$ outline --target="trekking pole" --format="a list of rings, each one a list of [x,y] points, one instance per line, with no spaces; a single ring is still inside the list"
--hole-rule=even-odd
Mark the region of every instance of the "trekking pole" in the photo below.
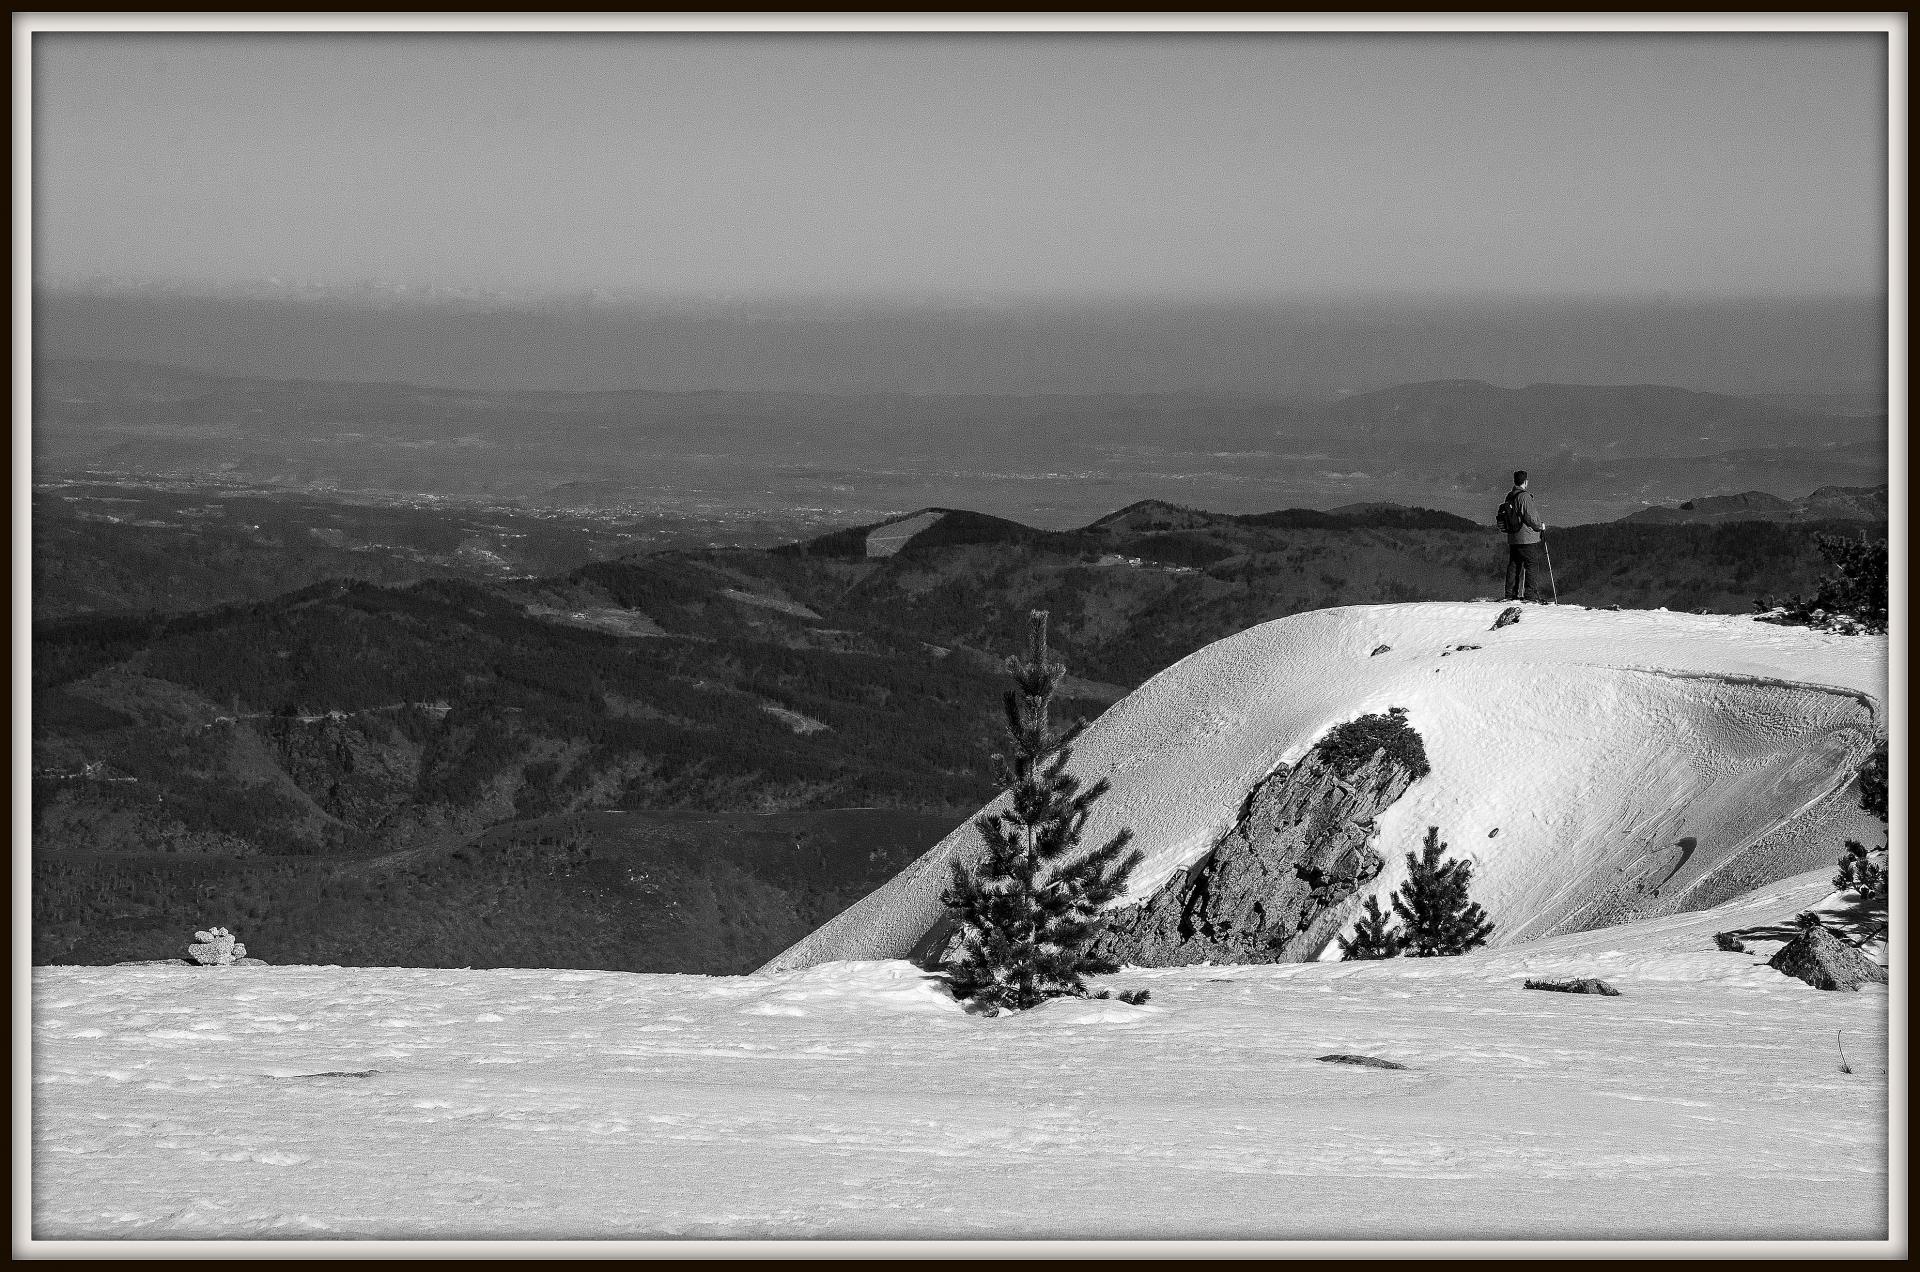
[[[1542,545],[1549,572],[1549,577],[1552,599],[1551,603],[1557,604],[1557,586],[1554,581],[1554,574],[1551,559],[1550,549],[1542,535]]]

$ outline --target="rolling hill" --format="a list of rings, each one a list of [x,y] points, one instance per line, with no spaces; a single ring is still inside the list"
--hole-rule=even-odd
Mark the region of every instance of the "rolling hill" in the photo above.
[[[1885,522],[1888,517],[1889,488],[1883,485],[1875,487],[1823,487],[1800,499],[1785,499],[1758,490],[1723,496],[1705,496],[1683,502],[1675,507],[1655,507],[1631,514],[1622,520],[1648,524],[1691,524],[1741,522],[1844,521]]]

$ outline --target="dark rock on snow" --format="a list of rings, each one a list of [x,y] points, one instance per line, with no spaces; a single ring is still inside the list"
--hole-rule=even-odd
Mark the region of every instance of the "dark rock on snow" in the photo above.
[[[1334,936],[1351,906],[1342,905],[1381,871],[1385,861],[1372,844],[1376,816],[1398,798],[1425,768],[1422,757],[1407,757],[1378,746],[1362,762],[1334,761],[1319,747],[1290,769],[1282,768],[1252,790],[1238,822],[1205,857],[1171,878],[1148,900],[1115,912],[1094,948],[1097,953],[1119,965],[1180,966],[1203,962],[1272,963],[1309,959]]]
[[[1515,605],[1505,608],[1496,619],[1490,630],[1496,630],[1520,621],[1522,612],[1520,606]]]
[[[1800,933],[1779,950],[1769,961],[1769,966],[1822,990],[1856,990],[1864,983],[1888,983],[1887,972],[1871,959],[1824,928],[1817,927]]]
[[[1578,978],[1561,981],[1530,979],[1525,982],[1525,988],[1530,989],[1569,993],[1619,996],[1619,992],[1604,981],[1596,978]]]
[[[1321,1062],[1337,1063],[1396,1070],[1407,1070],[1408,1066],[1377,1057],[1339,1053],[1316,1057]]]

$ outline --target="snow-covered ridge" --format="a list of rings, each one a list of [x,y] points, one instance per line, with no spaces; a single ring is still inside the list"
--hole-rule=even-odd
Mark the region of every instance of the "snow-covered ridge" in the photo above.
[[[1474,894],[1497,920],[1496,946],[1668,910],[1740,852],[1835,796],[1884,729],[1888,653],[1885,638],[1832,635],[1732,616],[1525,606],[1522,621],[1493,631],[1502,602],[1343,606],[1265,623],[1190,654],[1105,712],[1076,744],[1073,768],[1085,781],[1108,777],[1113,789],[1092,811],[1085,838],[1096,843],[1126,825],[1145,856],[1126,901],[1140,901],[1201,856],[1232,823],[1248,791],[1282,764],[1296,763],[1329,728],[1359,715],[1401,706],[1424,740],[1433,771],[1380,817],[1378,844],[1389,865],[1369,890],[1383,894],[1399,884],[1403,857],[1431,824],[1476,867]],[[766,965],[769,972],[833,960],[905,957],[939,917],[951,859],[978,846],[969,820],[884,886]]]

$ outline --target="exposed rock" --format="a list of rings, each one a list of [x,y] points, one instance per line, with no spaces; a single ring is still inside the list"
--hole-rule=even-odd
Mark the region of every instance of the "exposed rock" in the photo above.
[[[1820,990],[1856,990],[1864,983],[1888,983],[1888,975],[1885,969],[1823,927],[1816,927],[1799,933],[1769,960],[1769,966],[1802,980]]]
[[[1408,1066],[1378,1057],[1339,1053],[1316,1057],[1317,1061],[1396,1070],[1408,1070]]]
[[[1377,815],[1396,800],[1425,768],[1424,756],[1378,745],[1361,761],[1328,758],[1342,747],[1317,747],[1291,769],[1281,768],[1252,790],[1237,821],[1206,856],[1173,877],[1148,900],[1115,912],[1094,950],[1118,964],[1176,966],[1203,962],[1266,963],[1309,960],[1335,935],[1350,906],[1344,904],[1382,869],[1385,861],[1372,845]]]
[[[217,927],[207,931],[195,932],[195,943],[189,945],[188,953],[195,962],[204,966],[218,966],[231,965],[238,959],[244,958],[246,953],[245,946],[236,942],[235,938],[226,929]]]
[[[1522,611],[1520,605],[1506,607],[1498,616],[1490,630],[1496,630],[1515,623],[1521,620]]]
[[[1525,983],[1525,989],[1581,994],[1589,994],[1609,996],[1620,996],[1619,992],[1603,980],[1596,978],[1577,978],[1557,981],[1538,979],[1528,979]]]
[[[1391,650],[1391,646],[1383,643],[1374,648],[1371,652],[1369,656],[1376,656]]]
[[[191,959],[181,958],[171,959],[139,960],[130,960],[118,962],[112,966],[132,967],[145,966],[198,966]]]

